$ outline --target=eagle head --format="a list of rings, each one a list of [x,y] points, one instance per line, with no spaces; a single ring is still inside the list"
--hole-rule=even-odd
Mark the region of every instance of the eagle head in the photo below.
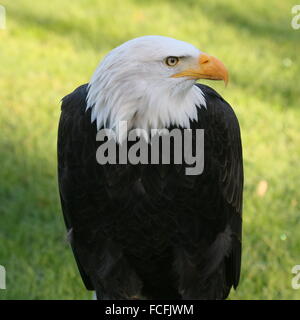
[[[110,51],[100,63],[89,82],[87,101],[87,109],[91,107],[91,122],[96,121],[98,129],[102,128],[117,129],[119,121],[126,121],[128,129],[136,128],[145,130],[154,129],[163,129],[173,125],[189,128],[190,120],[197,120],[197,107],[206,107],[205,96],[199,87],[195,86],[195,82],[200,79],[224,80],[226,84],[228,80],[228,73],[223,63],[214,57],[202,52],[191,44],[175,39],[162,36],[143,36],[126,42]]]

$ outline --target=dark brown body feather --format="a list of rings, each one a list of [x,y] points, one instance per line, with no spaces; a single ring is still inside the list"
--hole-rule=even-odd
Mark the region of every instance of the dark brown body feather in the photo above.
[[[99,165],[96,161],[96,151],[99,144],[96,140],[96,125],[91,123],[90,110],[86,111],[87,85],[83,85],[67,96],[63,100],[58,136],[58,177],[62,208],[67,228],[71,234],[71,244],[83,281],[88,289],[95,289],[99,299],[128,299],[138,296],[154,299],[223,299],[227,297],[232,286],[236,288],[240,277],[243,174],[242,153],[239,125],[232,108],[212,89],[203,85],[199,85],[205,95],[207,107],[198,108],[198,121],[190,123],[193,129],[205,129],[205,161],[203,174],[196,176],[185,176],[185,165]]]

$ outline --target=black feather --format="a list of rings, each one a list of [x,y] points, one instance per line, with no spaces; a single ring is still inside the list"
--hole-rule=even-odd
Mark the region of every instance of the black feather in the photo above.
[[[91,122],[90,110],[86,110],[87,85],[83,85],[63,99],[58,135],[58,174],[61,203],[67,229],[72,233],[71,244],[79,270],[87,289],[96,290],[99,299],[128,299],[138,296],[159,299],[225,299],[229,293],[232,286],[236,288],[239,281],[241,261],[243,169],[241,140],[238,121],[230,105],[212,89],[203,85],[198,85],[204,93],[208,108],[198,108],[198,121],[191,122],[191,129],[204,129],[205,155],[204,172],[198,176],[185,176],[185,164],[155,165],[99,165],[96,161],[96,151],[100,143],[96,141],[97,126]]]

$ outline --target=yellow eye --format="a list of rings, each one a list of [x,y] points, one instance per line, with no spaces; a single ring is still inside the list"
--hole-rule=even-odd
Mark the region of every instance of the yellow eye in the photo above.
[[[171,56],[166,58],[165,62],[167,65],[172,67],[178,64],[179,60],[179,58],[177,57]]]

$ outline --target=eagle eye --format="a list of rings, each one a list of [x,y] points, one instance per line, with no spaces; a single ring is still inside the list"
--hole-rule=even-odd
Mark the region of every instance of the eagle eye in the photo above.
[[[165,61],[165,62],[168,66],[173,67],[177,65],[179,61],[179,58],[174,56],[170,56],[166,58]]]

